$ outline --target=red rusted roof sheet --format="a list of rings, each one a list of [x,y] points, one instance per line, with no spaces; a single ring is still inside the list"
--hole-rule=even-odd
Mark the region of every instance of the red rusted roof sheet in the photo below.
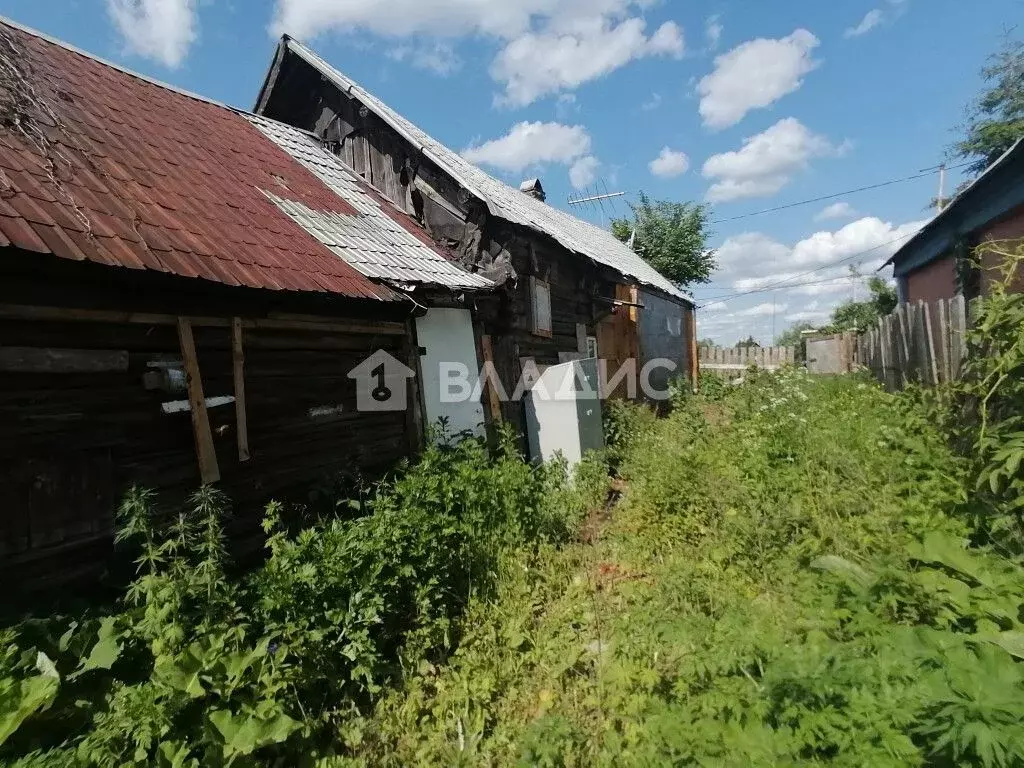
[[[354,215],[354,209],[234,110],[130,73],[18,27],[0,24],[0,171],[0,247],[12,245],[20,249],[125,268],[145,269],[239,286],[279,290],[326,292],[364,299],[398,300],[396,292],[363,276],[283,213],[263,191],[323,211]]]

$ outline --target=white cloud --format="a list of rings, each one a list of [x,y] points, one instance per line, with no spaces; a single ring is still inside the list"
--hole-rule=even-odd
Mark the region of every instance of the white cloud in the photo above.
[[[448,37],[476,34],[507,36],[518,34],[529,27],[531,16],[548,11],[552,3],[547,0],[523,0],[513,3],[483,0],[391,0],[387,3],[376,0],[277,0],[271,30],[274,35],[286,33],[299,38],[311,38],[329,31],[353,31],[359,29],[390,37],[407,36],[420,33]]]
[[[597,171],[600,166],[599,160],[595,156],[587,155],[576,160],[571,167],[569,171],[570,181],[574,188],[581,189],[590,185],[597,179]]]
[[[740,310],[734,313],[736,317],[759,317],[770,316],[774,314],[780,314],[788,308],[788,304],[776,304],[772,302],[758,304],[743,310]]]
[[[511,106],[524,106],[542,97],[566,91],[607,74],[637,59],[653,56],[682,57],[684,47],[682,27],[670,20],[648,35],[642,13],[654,0],[422,0],[276,0],[271,32],[276,35],[287,33],[299,38],[310,38],[329,31],[368,33],[390,39],[424,36],[449,40],[476,36],[498,41],[499,50],[489,69],[493,78],[504,89],[499,102]]]
[[[570,164],[589,153],[591,146],[591,137],[582,125],[571,126],[553,122],[524,122],[514,124],[506,136],[464,149],[462,154],[469,162],[487,165],[507,171],[520,171],[530,166],[551,163]]]
[[[173,68],[179,67],[185,59],[189,49],[198,37],[198,21],[195,0],[107,0],[107,10],[114,24],[123,38],[126,46],[131,52]]]
[[[807,167],[811,159],[843,155],[849,148],[848,142],[835,146],[825,137],[813,133],[795,118],[785,118],[762,133],[745,139],[741,149],[712,156],[705,162],[702,172],[705,178],[715,180],[707,194],[709,202],[725,202],[739,199],[768,196],[776,193],[788,184],[793,174]]]
[[[689,168],[690,164],[688,156],[682,151],[673,150],[666,146],[661,150],[660,155],[649,163],[649,170],[654,175],[663,178],[671,178],[684,174]]]
[[[781,243],[762,233],[750,232],[727,238],[717,251],[719,268],[713,277],[712,298],[751,291],[759,292],[715,301],[700,311],[698,318],[700,326],[715,328],[716,338],[737,340],[751,334],[767,343],[788,324],[799,322],[824,323],[838,304],[854,297],[867,295],[866,282],[910,235],[926,223],[918,221],[897,225],[872,217],[865,217],[833,231],[818,232],[792,245]],[[776,306],[775,323],[768,317],[772,303]],[[850,266],[856,267],[856,276],[851,275]]]
[[[652,111],[657,109],[662,104],[662,97],[660,93],[654,92],[649,100],[643,103],[641,107],[643,111]]]
[[[835,219],[847,219],[852,218],[858,215],[856,210],[847,202],[838,202],[828,206],[815,215],[814,220],[820,222]]]
[[[437,41],[432,44],[411,45],[405,44],[400,45],[390,50],[388,56],[397,61],[408,61],[418,68],[434,72],[439,75],[445,77],[452,74],[461,68],[462,62],[451,44]]]
[[[848,264],[860,264],[864,274],[876,270],[914,233],[927,222],[917,221],[896,225],[874,217],[864,217],[835,231],[819,231],[789,247],[759,232],[744,233],[726,239],[717,251],[719,269],[715,276],[716,282],[729,282],[734,291],[759,290],[770,285],[786,282],[792,283],[844,278],[848,273]]]
[[[881,24],[884,16],[881,9],[874,9],[869,11],[858,25],[847,29],[844,33],[845,38],[856,37],[865,34]]]
[[[708,18],[705,25],[705,35],[708,47],[711,51],[717,49],[721,39],[722,34],[724,30],[723,26],[720,22],[720,18],[717,14]]]
[[[817,325],[824,325],[829,319],[832,312],[824,310],[804,310],[785,315],[784,318],[787,322],[794,323],[811,323]]]
[[[681,58],[684,47],[681,28],[673,22],[666,22],[648,38],[645,34],[645,22],[639,18],[630,18],[616,24],[605,19],[597,26],[587,26],[571,33],[553,31],[526,33],[510,41],[497,55],[490,68],[490,74],[495,81],[504,85],[504,93],[496,99],[499,104],[515,107],[526,106],[545,96],[574,88],[615,71],[635,59],[661,55]]]
[[[806,29],[798,29],[788,36],[780,39],[760,38],[746,42],[716,58],[714,71],[699,81],[697,89],[701,97],[699,110],[705,125],[714,128],[724,128],[736,124],[751,110],[766,107],[801,87],[804,76],[816,68],[820,63],[812,59],[812,53],[820,41]]]

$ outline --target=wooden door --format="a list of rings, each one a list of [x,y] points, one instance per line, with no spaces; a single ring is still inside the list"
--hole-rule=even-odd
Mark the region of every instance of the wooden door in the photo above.
[[[615,299],[626,303],[616,306],[614,312],[599,323],[597,330],[599,358],[605,361],[607,381],[613,381],[617,372],[624,366],[632,364],[639,374],[639,319],[638,292],[636,286],[616,285]],[[627,381],[623,379],[607,396],[611,398],[624,398],[637,395],[627,387]]]

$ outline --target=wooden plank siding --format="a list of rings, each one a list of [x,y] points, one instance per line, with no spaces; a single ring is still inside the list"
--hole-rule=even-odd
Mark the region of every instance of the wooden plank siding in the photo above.
[[[115,507],[131,484],[157,489],[167,501],[185,496],[201,483],[189,406],[168,414],[164,404],[189,400],[183,378],[175,386],[166,370],[185,368],[170,298],[175,296],[196,320],[191,327],[221,487],[234,501],[231,535],[240,552],[258,551],[262,540],[258,524],[266,501],[294,493],[333,474],[359,472],[371,477],[387,470],[418,446],[405,413],[357,413],[355,384],[348,372],[379,348],[411,363],[414,356],[407,307],[392,307],[390,320],[373,316],[374,308],[320,312],[316,297],[297,302],[294,296],[265,297],[226,289],[204,298],[199,284],[189,293],[158,289],[159,301],[144,286],[132,291],[117,285],[124,274],[119,272],[107,279],[120,301],[83,281],[78,301],[89,300],[91,307],[60,307],[67,285],[51,284],[45,292],[49,309],[13,304],[14,295],[0,287],[0,349],[39,350],[28,360],[46,360],[45,350],[76,350],[74,360],[116,360],[118,365],[69,366],[65,355],[57,366],[28,365],[0,372],[0,483],[4,501],[0,516],[0,579],[17,579],[23,594],[33,587],[91,581],[110,564]],[[239,369],[233,336],[244,348],[244,402],[247,438],[240,446],[235,395]],[[248,443],[249,461],[240,459],[240,447]],[[210,408],[211,398],[220,398],[225,404]]]

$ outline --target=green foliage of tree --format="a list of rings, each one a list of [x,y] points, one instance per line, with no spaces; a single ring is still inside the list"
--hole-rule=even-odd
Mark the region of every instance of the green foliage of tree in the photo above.
[[[738,349],[759,348],[760,344],[751,336],[748,336],[748,338],[739,341],[735,344],[735,348]]]
[[[653,202],[641,191],[638,204],[631,204],[633,219],[615,219],[610,226],[613,236],[627,243],[635,231],[634,250],[646,261],[672,282],[682,287],[708,282],[716,266],[715,253],[707,248],[709,237],[709,208],[703,204],[662,201]]]
[[[713,348],[717,346],[715,340],[709,337],[698,340],[698,348]]]
[[[821,330],[826,333],[840,333],[852,330],[864,331],[876,325],[879,319],[892,313],[898,304],[896,287],[879,277],[871,277],[868,281],[870,298],[861,302],[848,301],[837,307],[833,312],[829,324]]]
[[[1024,135],[1024,41],[1011,39],[1006,42],[1001,50],[991,56],[981,73],[987,87],[968,107],[967,121],[963,128],[964,138],[954,145],[953,152],[956,157],[972,161],[969,172],[975,176],[981,173]]]
[[[795,324],[777,336],[773,343],[777,346],[798,346],[803,344],[804,340],[803,332],[809,330],[815,330],[816,327],[812,324],[807,322],[800,322]]]

